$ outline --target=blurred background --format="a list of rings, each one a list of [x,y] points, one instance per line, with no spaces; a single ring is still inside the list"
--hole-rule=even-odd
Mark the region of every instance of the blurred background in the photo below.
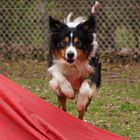
[[[93,124],[100,127],[114,132],[132,139],[139,140],[140,138],[140,127],[138,122],[140,122],[140,0],[99,0],[101,6],[96,10],[97,28],[97,39],[99,43],[101,58],[103,66],[102,71],[103,79],[102,86],[99,90],[99,92],[86,115],[86,119]],[[72,10],[74,13],[74,18],[81,16],[89,16],[91,12],[91,8],[95,0],[0,0],[0,73],[5,75],[33,92],[37,95],[55,105],[58,105],[54,94],[48,87],[47,62],[47,50],[49,38],[48,21],[48,16],[50,15],[58,19],[64,19]],[[76,116],[75,106],[70,100],[69,113]]]
[[[46,59],[46,52],[49,34],[48,31],[48,15],[54,16],[59,19],[63,19],[67,16],[69,12],[73,11],[75,16],[75,17],[82,16],[89,16],[91,12],[91,8],[93,4],[93,0],[39,0],[0,0],[0,59],[12,59],[29,58],[42,60]],[[139,60],[140,50],[140,0],[103,0],[98,2],[102,5],[96,10],[97,26],[97,35],[100,46],[102,53],[101,53],[104,59],[110,58],[110,61],[119,61],[119,58],[123,59],[126,61],[135,60]],[[115,59],[112,58],[115,57]]]

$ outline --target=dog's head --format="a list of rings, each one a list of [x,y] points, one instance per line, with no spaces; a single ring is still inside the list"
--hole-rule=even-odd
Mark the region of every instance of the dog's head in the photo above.
[[[69,14],[67,18],[62,22],[58,20],[53,18],[50,15],[49,20],[49,24],[51,35],[50,46],[50,50],[55,60],[60,60],[64,61],[68,63],[73,63],[76,61],[83,61],[87,60],[89,55],[91,52],[93,48],[92,44],[93,42],[93,34],[95,31],[95,17],[92,15],[87,19],[80,17],[76,19],[72,22],[70,20],[72,14]]]

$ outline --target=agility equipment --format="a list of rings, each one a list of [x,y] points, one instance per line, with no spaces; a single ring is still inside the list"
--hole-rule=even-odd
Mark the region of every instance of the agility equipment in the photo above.
[[[91,125],[72,116],[66,113],[42,99],[34,95],[34,94],[22,87],[2,75],[0,75],[0,140],[129,140],[126,138],[122,137],[110,132],[101,129]]]

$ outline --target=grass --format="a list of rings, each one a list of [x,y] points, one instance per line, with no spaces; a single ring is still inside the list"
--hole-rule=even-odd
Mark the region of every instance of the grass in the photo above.
[[[107,66],[103,66],[103,80],[102,87],[98,91],[97,95],[92,101],[86,114],[84,119],[94,125],[118,134],[129,138],[133,140],[139,140],[140,138],[140,83],[139,78],[140,80],[140,65],[138,64],[135,69],[132,65],[126,66],[120,66],[120,67],[112,65]],[[57,106],[57,102],[55,94],[52,91],[48,86],[48,77],[46,74],[46,63],[32,62],[27,62],[23,61],[19,63],[15,62],[3,62],[0,69],[1,73],[6,75],[10,78],[24,87],[28,89],[45,100],[46,100],[56,106]],[[75,107],[75,101],[68,101],[68,112],[76,117],[77,117],[77,113]],[[113,70],[113,79],[111,74],[110,74]],[[106,69],[106,67],[109,68],[110,69]],[[115,76],[115,72],[116,74],[118,76]]]

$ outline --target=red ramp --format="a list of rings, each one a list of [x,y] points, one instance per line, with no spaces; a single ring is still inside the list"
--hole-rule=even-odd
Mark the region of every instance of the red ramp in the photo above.
[[[127,139],[117,135],[101,129],[84,122],[66,113],[50,104],[36,96],[27,90],[16,84],[5,77],[1,75],[0,76],[0,140],[129,140]]]

